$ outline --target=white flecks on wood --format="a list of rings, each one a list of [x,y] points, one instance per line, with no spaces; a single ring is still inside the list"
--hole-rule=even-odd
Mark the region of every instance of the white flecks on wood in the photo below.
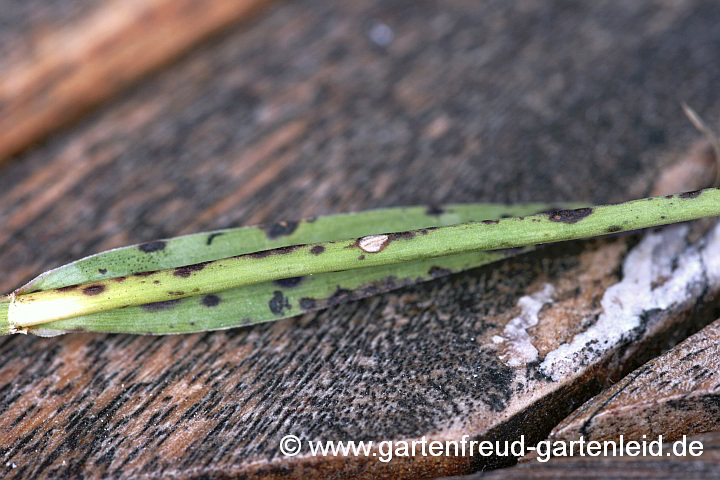
[[[552,295],[556,289],[550,284],[545,284],[543,289],[531,295],[521,297],[518,301],[518,305],[521,309],[521,314],[508,322],[504,329],[502,337],[496,336],[492,339],[495,344],[505,341],[505,351],[499,358],[509,366],[514,367],[524,366],[538,358],[538,351],[532,343],[527,329],[536,325],[538,321],[538,314],[545,305],[552,302]]]
[[[555,380],[568,377],[581,370],[581,366],[598,361],[611,349],[624,341],[632,339],[635,329],[641,326],[642,313],[655,309],[676,308],[700,296],[706,287],[717,287],[720,282],[720,223],[702,241],[689,245],[686,236],[689,230],[687,225],[679,225],[647,233],[640,243],[629,252],[623,264],[623,276],[621,281],[607,289],[601,302],[603,312],[595,323],[585,331],[574,336],[571,341],[548,353],[539,367],[540,371]]]

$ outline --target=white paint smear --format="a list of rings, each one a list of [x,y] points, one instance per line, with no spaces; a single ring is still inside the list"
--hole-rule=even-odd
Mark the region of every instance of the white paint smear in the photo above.
[[[492,339],[495,344],[505,342],[505,353],[499,357],[503,362],[512,367],[522,366],[537,359],[538,352],[532,343],[527,329],[536,325],[538,321],[538,314],[543,306],[551,302],[554,288],[551,284],[545,284],[542,290],[528,296],[521,297],[518,301],[518,305],[521,309],[521,314],[508,322],[503,331],[503,337],[495,336]]]
[[[538,369],[556,381],[571,375],[584,365],[597,361],[610,349],[614,348],[621,342],[631,338],[634,329],[640,326],[640,315],[645,311],[679,306],[698,297],[709,280],[711,288],[720,284],[720,223],[702,241],[692,245],[687,244],[688,225],[678,225],[666,228],[657,233],[647,233],[640,243],[629,252],[623,264],[623,279],[606,290],[601,303],[603,311],[596,323],[587,330],[575,336],[571,342],[562,345],[547,355]]]

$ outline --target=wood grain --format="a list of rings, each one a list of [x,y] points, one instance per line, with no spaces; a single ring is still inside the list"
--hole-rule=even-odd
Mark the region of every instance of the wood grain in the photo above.
[[[720,322],[714,322],[665,354],[652,360],[585,404],[553,429],[549,438],[567,441],[584,436],[586,440],[616,439],[621,432],[628,439],[638,439],[662,436],[669,440],[675,440],[685,435],[693,435],[720,430],[720,377],[717,363],[720,359]]]
[[[25,56],[14,64],[4,65],[5,71],[0,74],[0,162],[73,120],[79,115],[127,87],[149,72],[169,62],[207,36],[258,9],[264,4],[264,0],[208,1],[186,0],[153,0],[147,1],[109,0],[91,8],[84,16],[76,12],[71,21],[44,34],[31,47]]]
[[[2,166],[0,177],[0,290],[10,290],[41,271],[95,251],[190,231],[385,206],[473,201],[574,200],[605,202],[640,196],[650,190],[653,178],[697,137],[675,101],[681,96],[706,118],[720,117],[719,67],[716,60],[718,6],[708,1],[508,5],[500,0],[483,3],[328,2],[306,1],[271,5],[261,19],[202,46],[62,133]],[[305,440],[451,438],[467,433],[479,438],[544,437],[565,415],[613,381],[717,317],[710,283],[664,313],[649,314],[642,328],[563,380],[549,381],[535,364],[510,367],[506,350],[491,340],[524,311],[519,300],[553,288],[532,332],[540,360],[592,325],[606,290],[624,278],[623,261],[643,241],[635,235],[554,247],[500,265],[273,324],[212,334],[171,337],[72,335],[48,339],[17,337],[0,339],[0,469],[9,478],[141,477],[220,478],[426,478],[470,472],[502,462],[475,462],[451,457],[415,458],[384,463],[360,458],[282,458],[276,442],[289,432]],[[678,236],[683,252],[703,246],[712,225],[700,223]]]
[[[671,480],[703,480],[720,476],[720,432],[688,437],[687,442],[700,441],[703,446],[703,453],[699,456],[680,456],[672,454],[672,444],[666,443],[661,456],[635,456],[554,458],[545,463],[532,461],[513,468],[461,477],[454,477],[455,480],[535,479],[592,479],[615,480],[638,479]]]

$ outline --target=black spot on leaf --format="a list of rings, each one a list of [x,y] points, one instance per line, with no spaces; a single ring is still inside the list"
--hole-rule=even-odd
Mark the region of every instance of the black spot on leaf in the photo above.
[[[155,241],[153,242],[146,243],[138,246],[139,250],[140,250],[146,253],[149,253],[157,251],[164,250],[166,245],[166,241]]]
[[[169,300],[160,302],[156,302],[143,305],[140,307],[149,312],[154,312],[168,310],[174,308],[175,306],[180,300],[176,299],[174,300]]]
[[[156,271],[149,271],[147,272],[140,272],[133,274],[133,276],[140,277],[146,277],[154,274],[158,272]]]
[[[702,192],[702,190],[697,190],[693,191],[686,192],[679,194],[679,198],[686,199],[690,199],[698,197]]]
[[[411,239],[415,237],[415,233],[412,231],[402,231],[404,232],[400,232],[388,234],[388,243],[391,241],[395,240],[404,239]]]
[[[208,294],[203,297],[202,302],[206,307],[213,307],[217,306],[220,302],[220,298],[216,295],[212,294]]]
[[[86,295],[91,296],[99,295],[105,291],[105,287],[104,285],[96,284],[97,285],[92,285],[88,286],[83,289],[83,293]]]
[[[283,315],[285,309],[291,309],[288,299],[285,297],[281,291],[274,291],[273,297],[269,300],[269,308],[272,313],[276,315]]]
[[[206,262],[201,263],[179,267],[175,268],[173,275],[184,278],[188,278],[192,272],[202,271],[207,263]]]
[[[590,215],[594,210],[591,208],[579,208],[581,209],[567,210],[559,210],[549,213],[548,216],[549,220],[557,222],[572,224],[572,223],[576,223]]]
[[[317,303],[315,299],[307,297],[304,297],[300,299],[299,303],[301,308],[305,310],[310,310],[316,308]]]
[[[213,240],[215,238],[224,234],[225,233],[222,232],[218,233],[213,233],[209,234],[206,243],[206,245],[211,245]]]
[[[304,278],[305,277],[300,276],[294,277],[282,279],[274,280],[273,283],[284,288],[291,288],[295,287],[301,283]]]
[[[267,237],[271,239],[289,235],[293,233],[297,227],[298,223],[294,221],[283,221],[264,227]]]
[[[428,215],[439,216],[446,212],[443,208],[435,205],[430,205],[427,209],[425,213]]]
[[[301,246],[302,245],[290,245],[292,246],[281,247],[273,249],[250,253],[245,255],[254,258],[264,258],[272,255],[279,254],[288,254]]]

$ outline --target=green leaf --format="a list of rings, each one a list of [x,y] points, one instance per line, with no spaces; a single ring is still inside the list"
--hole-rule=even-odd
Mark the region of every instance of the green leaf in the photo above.
[[[45,323],[36,328],[31,327],[28,332],[43,335],[50,335],[73,331],[88,331],[118,333],[170,334],[196,332],[223,329],[280,319],[358,299],[437,278],[493,262],[527,251],[522,248],[498,252],[477,252],[379,267],[306,276],[261,283],[210,294],[106,311]]]
[[[37,328],[29,328],[32,333],[48,335],[72,331],[91,331],[163,334],[212,330],[278,319],[442,276],[475,267],[519,253],[524,250],[513,250],[505,252],[474,253],[405,264],[307,276],[290,288],[290,282],[270,282],[227,290],[210,298],[206,296],[173,299],[144,306],[135,306],[83,315],[47,323]],[[290,245],[381,233],[400,228],[407,229],[425,228],[528,214],[550,209],[551,205],[540,203],[509,205],[480,203],[449,205],[438,207],[410,207],[388,208],[273,225],[220,230],[189,235],[115,249],[97,254],[44,273],[16,291],[17,295],[122,277],[153,270],[167,269]],[[0,319],[7,318],[8,303],[0,303]],[[10,333],[8,324],[0,321],[0,334]],[[564,203],[553,208],[571,208],[579,204]]]
[[[568,203],[557,206],[541,203],[510,205],[485,203],[447,205],[440,207],[399,207],[370,210],[362,212],[321,217],[294,222],[284,222],[272,225],[245,227],[192,234],[114,249],[87,257],[44,273],[17,290],[18,295],[130,275],[134,273],[167,269],[287,246],[337,240],[389,232],[450,225],[475,221],[530,214],[554,208],[576,208],[583,205]]]
[[[356,216],[339,216],[313,226],[313,222],[286,223],[264,228],[264,242],[285,241],[289,243],[268,250],[246,251],[261,244],[258,228],[242,230],[242,234],[257,242],[231,246],[223,252],[243,252],[220,260],[196,255],[199,236],[194,238],[196,257],[192,256],[188,247],[183,257],[181,240],[173,239],[162,244],[125,249],[103,273],[95,262],[98,258],[116,255],[113,251],[78,262],[85,270],[69,267],[52,272],[14,293],[7,310],[7,320],[0,316],[0,330],[23,331],[32,328],[39,333],[82,328],[91,324],[113,324],[114,331],[142,333],[167,333],[174,328],[167,324],[173,319],[185,318],[176,324],[178,331],[190,331],[207,312],[217,308],[218,315],[209,317],[198,329],[204,330],[271,319],[267,311],[280,318],[302,311],[302,298],[312,298],[329,305],[338,288],[351,292],[382,291],[389,277],[422,281],[432,276],[431,266],[453,271],[499,259],[503,252],[490,252],[490,256],[465,257],[482,251],[505,249],[588,237],[720,215],[720,189],[706,190],[633,201],[620,204],[550,212],[536,215],[478,221],[441,226],[426,222],[433,212],[413,210],[417,223],[409,222],[406,213],[398,213],[399,220],[383,224],[387,211],[367,212],[358,224]],[[101,274],[124,272],[129,274],[109,279],[95,279],[78,285],[26,293],[54,277],[58,285],[70,278],[90,278],[94,268]],[[191,257],[208,259],[190,266],[177,263]],[[149,265],[171,266],[159,271],[141,272]],[[169,249],[167,258],[161,253],[176,241],[180,253]],[[356,233],[362,229],[362,234],[343,240],[327,240]],[[174,311],[159,321],[160,315],[149,315],[170,310]],[[122,323],[132,324],[131,317],[138,320],[124,331]],[[301,242],[319,238],[325,241],[306,244]],[[411,230],[400,230],[399,225],[412,226]],[[132,259],[142,259],[142,266],[135,264]],[[138,306],[155,302],[155,307]],[[232,311],[236,320],[227,320]],[[152,255],[151,263],[142,255]],[[287,280],[301,276],[304,280]]]

